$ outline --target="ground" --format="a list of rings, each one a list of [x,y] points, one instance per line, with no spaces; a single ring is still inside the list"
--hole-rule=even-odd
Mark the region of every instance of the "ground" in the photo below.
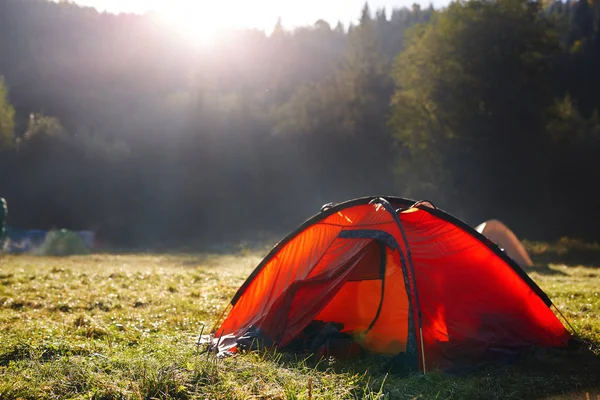
[[[549,295],[595,352],[584,349],[568,355],[536,354],[516,365],[492,367],[461,377],[438,373],[406,377],[384,374],[380,365],[370,359],[351,362],[328,360],[317,363],[282,353],[255,353],[223,359],[204,353],[196,344],[199,333],[210,329],[236,290],[260,260],[262,253],[240,252],[232,255],[166,255],[144,254],[114,255],[107,254],[62,258],[23,256],[4,256],[0,261],[0,399],[126,398],[231,399],[265,398],[304,399],[387,398],[396,399],[521,399],[525,398],[600,399],[600,357],[597,350],[600,343],[600,267],[553,264],[534,268],[530,275]]]

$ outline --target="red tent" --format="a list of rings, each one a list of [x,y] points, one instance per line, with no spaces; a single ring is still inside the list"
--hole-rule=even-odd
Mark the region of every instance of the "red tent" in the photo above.
[[[513,352],[534,346],[547,347],[565,347],[571,336],[552,311],[550,299],[513,260],[492,242],[464,223],[428,203],[396,198],[376,198],[370,197],[328,206],[276,245],[240,288],[232,300],[230,312],[220,327],[215,330],[215,342],[220,351],[235,351],[240,338],[251,332],[267,342],[283,348],[299,337],[313,321],[335,322],[366,350],[382,354],[403,355],[407,364],[425,371],[481,362],[501,353]]]

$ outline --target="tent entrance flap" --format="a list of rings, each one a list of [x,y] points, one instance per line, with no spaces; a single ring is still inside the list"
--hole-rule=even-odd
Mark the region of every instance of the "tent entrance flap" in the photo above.
[[[405,351],[408,332],[408,300],[396,251],[390,249],[381,241],[373,239],[347,239],[340,237],[335,241],[350,241],[360,245],[360,250],[350,258],[342,257],[331,259],[326,252],[322,260],[329,259],[328,265],[316,265],[305,280],[295,282],[283,296],[274,303],[272,311],[260,325],[262,332],[283,347],[295,343],[309,325],[314,322],[331,323],[340,327],[340,331],[352,337],[354,341],[368,350],[393,355]]]
[[[294,339],[309,325],[316,315],[328,302],[345,282],[355,267],[365,255],[364,249],[373,241],[369,240],[357,240],[350,242],[335,239],[316,263],[309,268],[306,277],[295,281],[279,296],[273,301],[268,310],[261,320],[255,324],[260,327],[263,334],[275,341],[280,347],[284,347]]]
[[[347,280],[331,298],[328,303],[314,319],[321,321],[339,323],[343,325],[342,331],[352,335],[356,341],[366,349],[377,353],[393,355],[406,351],[409,331],[409,302],[401,265],[397,251],[391,249],[380,240],[373,240],[371,244],[364,249],[364,256],[349,275]],[[356,232],[340,234],[341,237],[355,237],[362,236]]]

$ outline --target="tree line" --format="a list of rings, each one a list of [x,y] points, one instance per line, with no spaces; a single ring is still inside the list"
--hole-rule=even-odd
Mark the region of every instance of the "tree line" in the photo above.
[[[94,229],[105,243],[118,246],[194,245],[285,232],[319,210],[321,204],[367,195],[391,195],[428,200],[472,224],[491,218],[501,219],[523,237],[546,239],[569,236],[595,240],[600,232],[594,221],[600,216],[595,186],[600,177],[595,158],[600,149],[600,1],[574,1],[478,0],[455,2],[443,9],[420,7],[371,10],[367,4],[357,12],[357,22],[349,26],[319,20],[311,26],[289,29],[279,20],[270,34],[250,29],[227,32],[210,49],[194,47],[166,30],[152,15],[112,15],[66,2],[0,0],[0,123],[0,195],[9,202],[9,224],[23,228]]]

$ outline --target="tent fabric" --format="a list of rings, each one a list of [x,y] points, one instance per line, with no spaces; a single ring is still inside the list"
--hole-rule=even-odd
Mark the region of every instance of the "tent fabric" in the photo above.
[[[520,267],[532,267],[533,263],[525,248],[514,233],[505,224],[498,220],[493,219],[484,222],[476,227],[476,231],[484,235],[496,244],[506,252],[508,256],[512,258]]]
[[[562,347],[568,344],[570,334],[550,309],[551,301],[519,266],[492,242],[465,224],[428,203],[420,203],[398,198],[363,198],[327,208],[303,224],[274,248],[240,288],[232,300],[230,313],[215,332],[218,351],[236,351],[236,340],[251,330],[260,332],[267,341],[283,348],[296,338],[314,321],[341,323],[343,332],[352,336],[363,348],[376,353],[391,355],[405,354],[409,363],[422,370],[447,369],[458,365],[479,363],[495,356],[533,346]]]

